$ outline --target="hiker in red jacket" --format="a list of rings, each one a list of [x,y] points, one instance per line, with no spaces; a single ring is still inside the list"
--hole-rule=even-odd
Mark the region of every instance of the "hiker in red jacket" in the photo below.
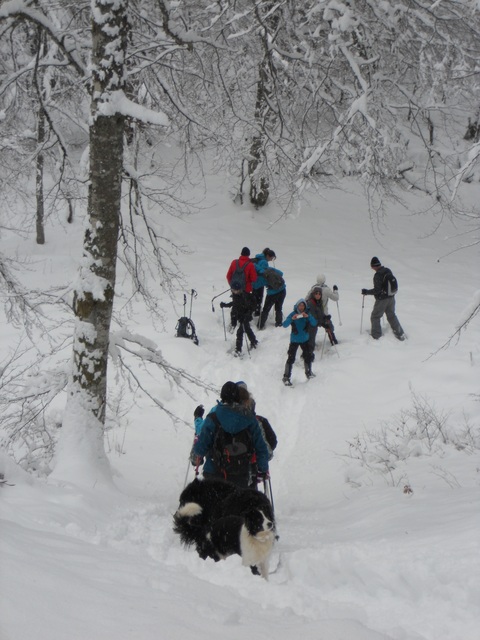
[[[245,277],[245,292],[252,294],[252,283],[257,279],[257,275],[254,264],[250,259],[250,251],[248,247],[244,247],[238,260],[240,269],[246,265],[244,269]],[[226,278],[230,286],[233,275],[237,268],[237,259],[234,259],[231,264],[226,275]]]

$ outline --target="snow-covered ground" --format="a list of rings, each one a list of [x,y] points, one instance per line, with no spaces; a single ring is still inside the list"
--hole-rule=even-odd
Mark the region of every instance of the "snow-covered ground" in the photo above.
[[[480,624],[480,424],[478,374],[480,358],[478,315],[458,341],[439,351],[478,297],[478,248],[447,254],[461,244],[466,222],[444,220],[436,232],[436,217],[413,216],[393,203],[378,228],[371,224],[362,192],[353,183],[308,199],[298,214],[284,219],[273,204],[260,212],[231,204],[220,176],[209,179],[207,200],[199,213],[184,220],[165,218],[165,233],[192,251],[178,259],[186,276],[185,292],[198,291],[191,310],[201,344],[174,337],[176,321],[183,313],[183,289],[173,305],[165,301],[166,331],[162,334],[137,305],[128,328],[156,341],[167,359],[218,390],[226,380],[245,380],[256,398],[258,414],[268,416],[280,441],[270,468],[279,534],[268,583],[251,574],[236,556],[220,563],[200,560],[193,550],[184,550],[171,530],[171,519],[186,478],[194,479],[187,459],[192,439],[192,414],[197,403],[213,406],[218,394],[200,395],[192,384],[193,399],[158,375],[144,381],[181,420],[175,424],[150,401],[121,390],[128,413],[121,426],[109,430],[107,442],[115,486],[103,486],[94,475],[77,484],[27,475],[1,453],[0,468],[9,484],[0,487],[0,640],[122,640],[264,638],[318,640],[478,640]],[[323,271],[329,285],[338,284],[341,301],[329,305],[339,341],[338,350],[323,344],[323,331],[319,332],[313,380],[307,382],[299,360],[293,369],[294,388],[286,389],[281,381],[290,332],[271,323],[257,333],[260,348],[238,360],[230,355],[234,337],[224,332],[220,299],[211,299],[226,289],[225,272],[245,244],[255,253],[268,246],[274,249],[287,283],[286,314]],[[0,250],[29,256],[36,266],[28,273],[29,285],[38,287],[51,279],[67,285],[75,276],[81,226],[80,219],[72,226],[51,224],[44,247],[3,235]],[[409,338],[401,344],[387,326],[380,342],[368,336],[373,297],[366,297],[362,318],[361,287],[372,287],[371,257],[376,254],[398,277],[397,314]],[[16,331],[3,320],[0,360],[8,356]],[[419,427],[411,415],[430,406],[430,417],[444,418],[440,434],[434,420]],[[412,210],[422,202],[410,195]]]

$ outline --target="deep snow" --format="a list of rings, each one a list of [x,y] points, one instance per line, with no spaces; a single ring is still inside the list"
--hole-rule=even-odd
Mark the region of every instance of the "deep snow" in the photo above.
[[[245,380],[256,399],[258,412],[271,420],[280,441],[270,469],[280,536],[268,583],[250,574],[237,556],[220,563],[200,560],[194,552],[181,548],[171,529],[171,518],[186,477],[194,478],[187,460],[193,434],[192,413],[198,402],[212,407],[218,396],[190,386],[191,398],[157,373],[143,380],[180,419],[176,424],[144,397],[121,390],[128,413],[121,425],[108,431],[106,444],[114,474],[114,486],[104,486],[94,474],[75,483],[28,476],[1,453],[0,470],[11,485],[0,486],[0,640],[118,640],[258,638],[352,640],[477,640],[480,621],[479,500],[480,468],[479,449],[455,446],[467,421],[479,442],[478,365],[480,356],[478,315],[459,339],[437,352],[462,321],[478,293],[479,253],[475,247],[447,255],[461,243],[466,221],[440,221],[434,216],[412,214],[393,203],[378,226],[372,225],[360,187],[346,180],[340,189],[309,196],[298,214],[285,218],[273,204],[260,212],[230,203],[227,184],[218,176],[209,178],[207,196],[200,212],[183,220],[165,218],[165,233],[192,251],[178,258],[187,279],[174,304],[165,301],[165,332],[161,333],[137,304],[128,328],[156,341],[166,358],[218,390],[226,380]],[[338,351],[326,345],[322,354],[323,331],[319,332],[313,380],[307,382],[298,361],[294,369],[292,390],[280,383],[290,334],[270,323],[258,334],[259,348],[240,360],[231,357],[234,336],[225,337],[219,300],[211,299],[226,288],[225,272],[245,244],[255,253],[270,245],[287,282],[286,314],[322,273],[341,291],[339,305],[329,304],[339,342]],[[406,459],[397,463],[389,475],[361,466],[349,456],[355,436],[382,432],[382,426],[394,424],[401,411],[412,408],[412,394],[427,400],[438,413],[447,412],[448,444],[437,441],[430,450],[423,441],[406,438],[400,444]],[[75,278],[82,224],[78,219],[73,227],[51,223],[44,248],[6,235],[0,239],[2,252],[30,256],[37,266],[26,275],[29,286],[41,286],[45,280],[67,285]],[[400,284],[396,311],[409,339],[401,344],[385,326],[385,336],[377,343],[367,335],[373,299],[367,296],[362,320],[362,287],[371,287],[373,272],[368,265],[374,254],[393,270]],[[192,311],[201,345],[174,337],[177,318],[183,315],[183,292],[198,291]],[[16,332],[3,318],[1,361],[7,356]],[[407,196],[411,211],[423,204],[417,195]],[[123,304],[120,273],[117,302]]]

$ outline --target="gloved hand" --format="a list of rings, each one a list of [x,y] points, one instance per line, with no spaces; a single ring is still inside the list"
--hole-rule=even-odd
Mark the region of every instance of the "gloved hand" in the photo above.
[[[226,304],[227,303],[221,302],[220,303],[220,308],[225,308]]]
[[[202,457],[194,454],[192,453],[190,460],[193,467],[198,467],[202,465],[204,461]]]
[[[338,289],[337,285],[333,285],[333,291],[338,291]]]
[[[364,287],[361,291],[362,295],[368,295],[368,290],[365,288]]]
[[[194,413],[194,418],[202,418],[204,414],[205,410],[203,405],[198,405],[195,410]]]

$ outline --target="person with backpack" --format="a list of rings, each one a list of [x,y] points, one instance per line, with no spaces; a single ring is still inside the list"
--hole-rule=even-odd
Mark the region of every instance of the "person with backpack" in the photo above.
[[[325,328],[328,326],[328,319],[323,310],[322,297],[322,286],[317,286],[312,289],[310,297],[306,299],[308,310],[317,321],[317,325],[314,326],[310,324],[307,327],[309,338],[309,345],[312,355],[312,363],[315,358],[315,344],[318,327],[321,326]]]
[[[333,288],[330,288],[326,283],[326,277],[323,273],[317,275],[316,284],[311,287],[306,297],[307,301],[310,298],[314,288],[320,286],[322,289],[322,300],[323,308],[325,315],[329,315],[328,306],[329,299],[337,303],[339,299],[339,293],[337,285],[333,285]]]
[[[257,279],[252,284],[252,292],[255,298],[256,303],[254,312],[254,316],[258,317],[260,314],[265,288],[267,284],[262,274],[269,266],[269,262],[276,259],[276,253],[268,247],[263,250],[263,252],[256,255],[253,261],[257,275]]]
[[[283,322],[283,305],[286,295],[286,286],[282,271],[273,267],[269,267],[264,270],[262,275],[266,282],[266,294],[263,308],[260,317],[258,325],[260,330],[264,330],[269,313],[273,307],[275,311],[275,327],[281,327]]]
[[[224,302],[219,303],[221,308],[232,308],[232,314],[238,327],[236,335],[236,346],[234,356],[240,356],[242,352],[244,334],[245,332],[250,342],[250,346],[253,350],[257,347],[258,341],[250,325],[255,304],[255,300],[253,296],[243,291],[235,291],[232,289],[231,297],[232,301],[228,303]]]
[[[257,472],[264,478],[268,477],[268,450],[255,415],[253,411],[241,404],[239,387],[235,382],[229,381],[222,386],[220,397],[220,402],[208,414],[204,420],[197,440],[193,446],[190,458],[193,465],[197,467],[203,463],[203,476],[226,480],[245,488],[256,485],[257,479],[252,477]]]
[[[375,272],[373,279],[373,289],[361,289],[361,295],[374,295],[375,299],[375,303],[371,316],[371,336],[375,339],[382,337],[381,318],[385,314],[395,336],[395,337],[401,341],[405,340],[405,335],[395,312],[395,295],[398,289],[398,282],[390,269],[382,265],[378,257],[374,256],[371,260],[370,266]]]
[[[247,385],[244,381],[239,381],[235,383],[239,388],[239,393],[240,403],[255,414],[261,431],[267,447],[269,462],[273,457],[273,453],[278,443],[276,434],[268,419],[256,413],[256,404],[252,395],[249,391]],[[202,429],[204,421],[204,414],[205,410],[203,405],[198,405],[194,411],[194,422],[195,436],[194,443],[198,438]],[[215,411],[215,407],[210,411]]]
[[[257,275],[253,261],[250,258],[250,249],[247,247],[243,247],[239,258],[232,261],[226,275],[226,278],[232,290],[236,292],[245,292],[252,295],[252,284],[257,280]],[[231,321],[229,330],[232,334],[237,324],[238,320],[235,314],[236,309],[233,306],[231,314]]]
[[[309,339],[308,326],[317,326],[317,321],[309,311],[308,312],[306,301],[302,298],[295,304],[294,309],[287,317],[283,323],[284,328],[291,326],[290,345],[289,345],[283,378],[283,381],[286,386],[292,386],[291,379],[292,368],[296,358],[296,354],[299,347],[302,349],[305,371],[307,379],[314,377],[312,370],[312,353],[310,348]]]
[[[250,258],[250,250],[248,247],[244,247],[239,258],[232,261],[226,275],[226,278],[232,290],[241,291],[251,294],[252,292],[252,284],[257,280],[257,274],[254,263]]]
[[[329,287],[325,287],[317,284],[312,287],[306,297],[308,309],[311,309],[314,316],[318,321],[319,325],[324,328],[332,345],[339,344],[334,332],[334,326],[330,315],[325,310],[324,299],[324,295],[328,295],[328,291],[331,291]],[[309,331],[310,335],[310,345],[311,347],[314,356],[316,333],[317,335],[317,327],[314,329],[310,327]],[[327,302],[327,310],[328,308],[328,300]],[[320,300],[320,306],[318,303]]]

